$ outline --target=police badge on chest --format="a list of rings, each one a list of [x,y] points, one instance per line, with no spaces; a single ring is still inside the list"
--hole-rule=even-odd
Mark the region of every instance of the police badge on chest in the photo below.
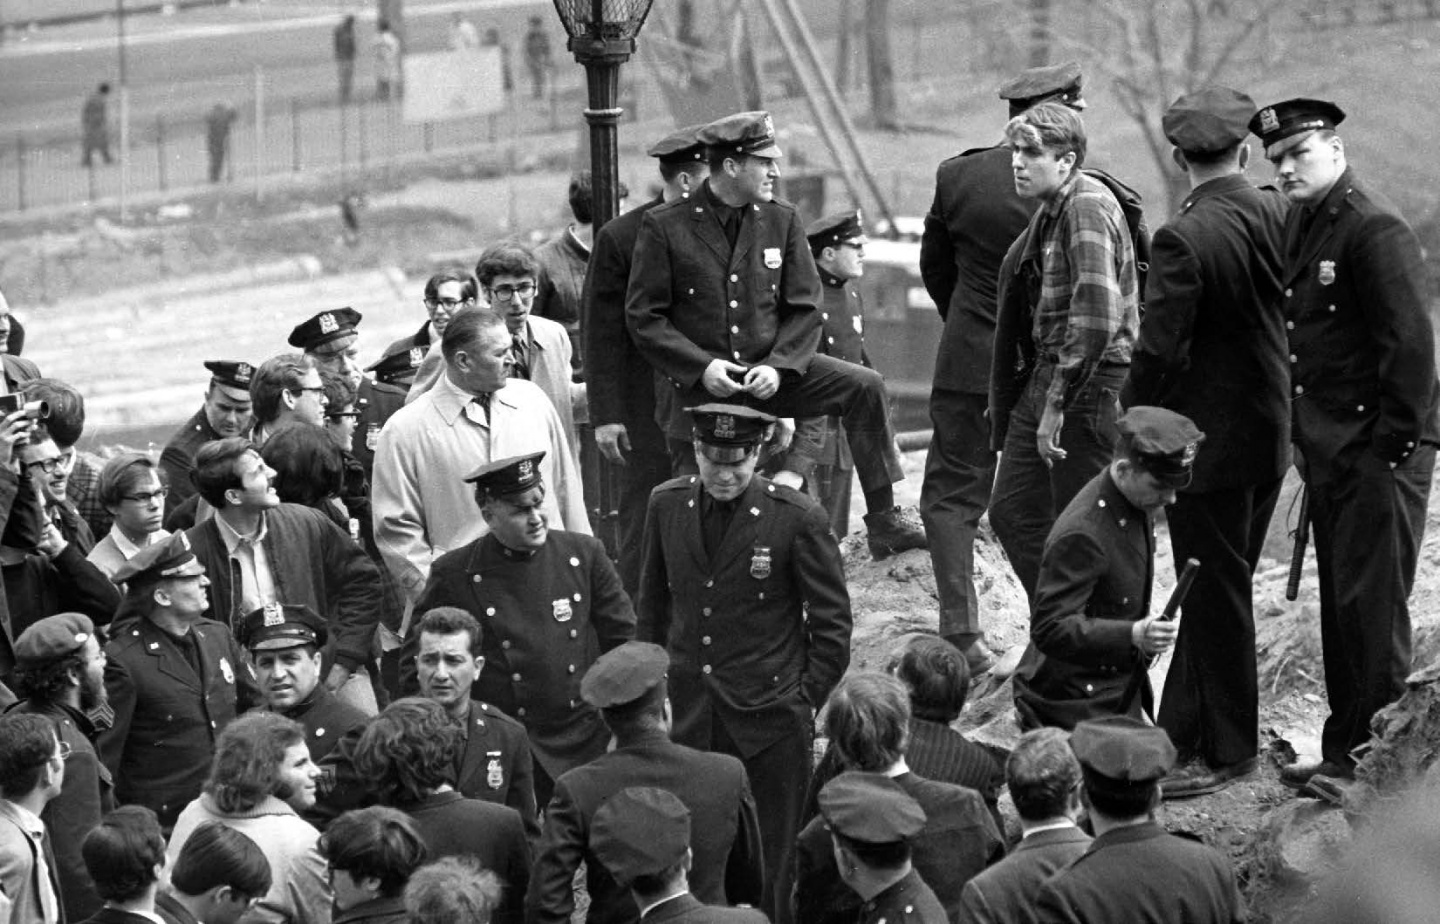
[[[500,760],[500,752],[496,751],[487,752],[486,782],[490,789],[500,789],[504,783],[503,769]]]
[[[750,567],[750,573],[753,578],[762,580],[768,578],[772,571],[772,556],[770,547],[756,545],[753,549]]]

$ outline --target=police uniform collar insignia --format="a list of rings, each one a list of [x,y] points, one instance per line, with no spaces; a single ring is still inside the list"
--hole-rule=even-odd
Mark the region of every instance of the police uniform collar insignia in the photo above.
[[[1279,123],[1277,116],[1273,107],[1268,107],[1260,111],[1260,125],[1262,134],[1272,132],[1278,129]]]
[[[283,609],[279,604],[273,603],[264,605],[263,627],[272,627],[282,625],[285,621]]]
[[[720,414],[716,416],[714,427],[714,437],[724,439],[730,439],[735,437],[736,433],[734,415]]]
[[[753,550],[750,571],[751,576],[757,579],[765,579],[771,575],[772,567],[772,561],[771,548],[764,546],[755,546]]]
[[[556,621],[561,623],[570,621],[573,616],[573,611],[569,599],[565,598],[561,598],[553,601],[552,606],[553,615]]]
[[[1330,285],[1336,280],[1336,265],[1334,260],[1322,260],[1319,264],[1318,282],[1323,285]]]
[[[323,312],[318,317],[318,322],[322,333],[327,334],[338,331],[339,326],[331,312]]]

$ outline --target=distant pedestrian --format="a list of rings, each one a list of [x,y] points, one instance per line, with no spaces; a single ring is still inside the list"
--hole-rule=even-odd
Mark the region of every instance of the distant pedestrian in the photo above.
[[[209,168],[209,180],[212,184],[220,181],[230,145],[230,134],[232,126],[238,117],[238,112],[234,106],[218,101],[205,116],[206,138]]]
[[[450,46],[453,51],[470,51],[476,49],[480,44],[478,32],[474,24],[457,11],[453,14],[449,36]]]
[[[110,86],[108,82],[101,82],[93,93],[86,98],[82,111],[82,166],[89,168],[92,164],[92,154],[98,151],[107,165],[113,163],[109,142],[108,105]]]
[[[529,20],[529,29],[524,38],[524,50],[527,66],[531,74],[533,94],[533,99],[541,99],[546,88],[547,76],[553,66],[552,51],[548,33],[543,29],[541,16],[531,16]]]
[[[374,42],[377,94],[378,100],[387,101],[392,98],[392,93],[397,99],[401,92],[400,60],[401,56],[401,47],[399,39],[392,30],[388,21],[382,20],[377,25],[378,32]]]
[[[340,103],[345,104],[350,102],[353,84],[354,68],[357,51],[355,32],[355,15],[347,15],[333,30],[333,44],[338,73]]]
[[[502,74],[502,86],[507,95],[513,88],[513,75],[511,66],[510,47],[501,41],[498,29],[494,28],[487,28],[481,43],[482,47],[498,47],[500,51]]]

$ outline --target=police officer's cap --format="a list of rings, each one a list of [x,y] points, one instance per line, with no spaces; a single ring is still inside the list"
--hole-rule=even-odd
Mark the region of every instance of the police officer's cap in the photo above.
[[[777,419],[773,416],[749,407],[719,403],[710,403],[687,409],[693,419],[693,436],[703,454],[712,461],[722,463],[736,463],[746,458],[755,447],[764,440],[767,430]]]
[[[1078,62],[1068,61],[1059,64],[1030,68],[1000,86],[998,93],[999,97],[1010,102],[1012,110],[1023,110],[1043,101],[1058,97],[1060,101],[1069,104],[1081,99],[1082,73]]]
[[[132,590],[137,586],[144,585],[170,578],[204,575],[205,569],[193,553],[185,532],[176,532],[166,539],[144,547],[132,558],[117,569],[110,579],[115,584],[128,584]]]
[[[700,141],[699,134],[704,125],[691,125],[672,132],[661,139],[647,149],[647,154],[663,163],[682,164],[705,160],[705,144]]]
[[[426,351],[421,347],[409,347],[386,355],[364,370],[374,373],[376,380],[383,383],[392,384],[399,380],[413,376],[423,362]]]
[[[1176,750],[1167,733],[1162,729],[1126,715],[1115,715],[1078,722],[1071,735],[1070,744],[1080,764],[1088,788],[1119,796],[1131,795],[1150,788],[1170,771],[1176,759]]]
[[[713,152],[735,156],[744,155],[779,159],[783,154],[775,142],[775,132],[772,118],[767,111],[748,111],[727,116],[705,125],[698,133],[698,140]]]
[[[1129,409],[1117,422],[1117,427],[1124,440],[1128,452],[1141,458],[1145,470],[1165,484],[1179,488],[1187,487],[1193,475],[1193,466],[1199,444],[1206,437],[1189,418],[1166,409],[1146,406],[1137,406]]]
[[[917,801],[892,779],[881,774],[849,771],[837,776],[824,786],[818,796],[819,810],[832,830],[850,840],[873,845],[892,844],[907,840],[922,830],[927,817]]]
[[[320,312],[309,319],[294,327],[287,341],[289,345],[307,352],[312,352],[318,347],[355,334],[357,326],[362,319],[362,315],[351,307],[337,309]]]
[[[810,223],[805,230],[807,240],[811,245],[836,246],[846,243],[867,243],[868,239],[865,233],[861,210],[857,208],[828,215]]]
[[[669,667],[669,656],[663,647],[647,642],[627,641],[598,657],[582,678],[580,689],[581,698],[588,704],[597,708],[614,708],[634,703],[655,688],[664,678]]]
[[[465,476],[464,481],[473,484],[490,496],[511,496],[523,493],[542,483],[540,463],[547,452],[542,451],[529,454],[509,457],[485,464]]]
[[[1248,126],[1261,140],[1265,146],[1267,157],[1275,157],[1302,141],[1313,131],[1334,129],[1345,119],[1345,113],[1333,102],[1304,98],[1295,98],[1268,106],[1255,113]]]
[[[1178,97],[1162,116],[1162,128],[1167,139],[1182,151],[1196,154],[1219,153],[1233,148],[1249,135],[1249,123],[1255,112],[1255,103],[1248,95],[1227,87],[1211,86]]]
[[[44,618],[28,626],[14,642],[14,653],[17,667],[22,669],[40,666],[82,650],[88,639],[94,637],[95,631],[92,621],[87,615],[67,611]]]
[[[590,849],[619,883],[627,884],[640,876],[656,874],[680,864],[689,848],[691,822],[689,810],[679,798],[669,791],[647,787],[629,787],[618,792],[601,805],[592,818],[589,841]]]
[[[223,360],[204,361],[204,366],[212,375],[212,381],[227,387],[235,388],[244,391],[248,391],[256,368],[247,362]]]
[[[329,635],[325,623],[312,609],[305,605],[272,603],[252,611],[245,616],[238,627],[237,641],[251,651],[280,650],[309,644],[322,649]]]

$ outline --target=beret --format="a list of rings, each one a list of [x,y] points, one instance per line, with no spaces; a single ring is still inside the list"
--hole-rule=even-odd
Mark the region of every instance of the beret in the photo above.
[[[24,668],[43,664],[79,651],[88,639],[94,637],[95,629],[92,621],[87,615],[71,612],[57,614],[41,619],[27,627],[14,642],[14,653],[17,667]]]

